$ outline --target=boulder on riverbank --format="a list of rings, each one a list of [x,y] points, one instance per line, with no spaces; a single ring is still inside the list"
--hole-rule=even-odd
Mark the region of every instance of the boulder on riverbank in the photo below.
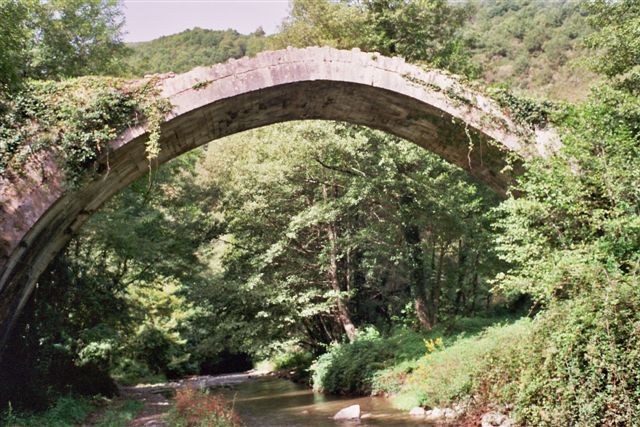
[[[513,420],[506,415],[498,412],[490,412],[483,415],[481,421],[481,427],[513,427],[515,424],[514,420]]]
[[[438,407],[428,410],[421,407],[415,407],[410,410],[409,414],[414,417],[419,417],[424,419],[429,422],[445,422],[453,420],[459,417],[463,414],[463,410],[460,408],[455,409],[449,408],[438,408]]]
[[[426,411],[424,408],[420,407],[414,407],[409,411],[410,416],[418,417],[422,417],[425,416]]]
[[[356,404],[342,409],[334,415],[333,420],[347,420],[360,419],[361,410],[359,405]]]

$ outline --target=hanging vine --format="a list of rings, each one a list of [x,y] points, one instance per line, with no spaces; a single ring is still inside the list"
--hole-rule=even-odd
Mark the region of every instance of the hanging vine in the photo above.
[[[159,155],[160,126],[171,107],[170,102],[160,97],[154,78],[136,87],[124,79],[99,77],[83,77],[59,82],[30,82],[24,90],[5,103],[0,111],[0,176],[7,177],[21,174],[26,163],[35,158],[43,150],[51,150],[64,172],[67,187],[76,188],[82,178],[99,171],[99,159],[106,153],[109,143],[117,138],[120,133],[129,127],[145,124],[149,135],[146,145],[147,157],[150,163]]]

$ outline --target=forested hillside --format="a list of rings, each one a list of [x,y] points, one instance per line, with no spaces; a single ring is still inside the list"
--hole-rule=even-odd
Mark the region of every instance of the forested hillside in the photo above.
[[[551,157],[527,161],[522,174],[507,196],[499,196],[463,171],[406,140],[347,123],[312,121],[283,123],[222,138],[159,167],[155,163],[158,147],[148,142],[149,174],[122,191],[96,212],[50,265],[27,304],[0,365],[0,404],[6,411],[1,421],[13,425],[77,425],[95,403],[78,396],[116,394],[117,386],[244,369],[261,362],[323,392],[339,395],[388,395],[401,408],[449,408],[460,422],[475,426],[487,412],[502,412],[518,425],[634,425],[640,412],[640,72],[640,9],[637,0],[566,2],[507,0],[450,3],[444,0],[293,1],[290,15],[275,36],[195,29],[126,48],[120,40],[119,5],[114,1],[92,0],[87,8],[75,3],[43,2],[35,11],[16,0],[3,9],[0,36],[7,48],[0,53],[2,95],[0,99],[0,174],[19,174],[35,139],[58,150],[70,190],[105,171],[96,166],[109,140],[144,116],[157,137],[160,116],[167,108],[152,90],[129,91],[123,78],[159,72],[176,72],[286,46],[326,45],[374,51],[457,74],[511,108],[515,118],[537,118],[527,126],[556,126],[564,147]],[[51,54],[56,44],[98,46],[59,58]],[[180,407],[206,405],[206,396],[179,395]],[[214,411],[198,422],[239,425]],[[62,423],[59,407],[69,403],[81,413]],[[50,407],[55,408],[36,419],[14,412]],[[77,39],[58,29],[78,25]],[[122,78],[81,77],[87,74],[116,74]]]
[[[428,26],[418,23],[416,12],[402,9],[402,13],[388,13],[384,15],[338,4],[330,6],[313,0],[295,2],[290,22],[283,23],[283,32],[269,38],[259,31],[249,35],[242,35],[232,30],[222,31],[206,30],[197,28],[148,42],[129,45],[133,53],[127,58],[128,70],[138,75],[163,72],[185,72],[197,66],[204,66],[247,55],[251,56],[261,50],[294,46],[327,45],[346,48],[357,46],[365,50],[374,50],[391,55],[398,54],[411,59],[426,60],[424,52],[431,51],[437,55],[429,58],[431,62],[490,84],[505,84],[518,91],[541,97],[572,101],[586,98],[590,86],[598,77],[583,63],[589,54],[582,43],[591,30],[586,18],[587,12],[578,1],[487,0],[464,3],[455,2],[453,7],[441,8],[436,19]],[[372,22],[378,22],[379,28],[362,28]],[[384,34],[387,28],[396,28],[397,34]],[[447,41],[446,45],[436,46],[438,40]],[[446,55],[449,63],[441,62]]]
[[[599,77],[588,68],[584,62],[591,54],[584,44],[584,38],[593,31],[589,25],[585,5],[573,0],[550,1],[508,0],[504,1],[477,1],[470,9],[463,33],[468,40],[471,62],[479,68],[479,76],[486,83],[506,83],[515,90],[552,99],[576,101],[587,97],[589,88]]]
[[[127,58],[127,73],[138,75],[167,72],[172,71],[178,73],[186,72],[197,66],[204,66],[223,62],[231,58],[240,58],[244,56],[252,56],[266,48],[266,38],[264,32],[260,29],[249,35],[243,35],[234,30],[219,31],[196,28],[174,35],[162,37],[149,42],[135,43],[129,45],[130,52]]]

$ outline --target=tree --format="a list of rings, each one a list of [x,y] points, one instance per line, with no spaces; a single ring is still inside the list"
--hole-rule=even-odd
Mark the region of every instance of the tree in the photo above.
[[[147,42],[136,43],[130,47],[130,55],[125,59],[129,72],[135,75],[144,75],[153,73],[174,72],[180,73],[188,71],[198,66],[207,66],[226,61],[231,58],[239,58],[245,56],[252,56],[266,48],[267,38],[261,28],[249,35],[243,35],[234,30],[217,31],[199,28],[194,28],[174,35],[166,36]]]
[[[458,35],[466,19],[464,7],[452,5],[445,0],[416,0],[412,1],[398,0],[368,0],[364,2],[368,15],[369,31],[367,44],[370,50],[378,51],[389,56],[398,55],[412,61],[424,61],[436,67],[444,68],[458,73],[470,72],[468,60],[461,52],[462,45],[465,41]]]
[[[52,79],[92,74],[114,74],[117,70],[125,49],[122,38],[123,17],[119,0],[54,0],[40,3],[31,12],[32,40],[32,48],[28,58],[28,75],[35,78]]]
[[[292,2],[290,15],[282,24],[279,32],[274,35],[271,43],[274,48],[284,48],[288,46],[302,47],[311,46],[329,46],[344,49],[355,47],[366,48],[366,36],[368,29],[367,16],[359,5],[346,1],[333,2],[326,0],[296,0]]]
[[[345,49],[357,47],[367,51],[376,51],[389,56],[401,56],[415,62],[425,62],[433,66],[444,68],[460,73],[473,74],[476,70],[468,63],[468,57],[463,51],[466,41],[460,37],[460,30],[466,18],[466,9],[459,6],[452,6],[444,0],[418,0],[414,1],[394,0],[368,0],[363,2],[316,0],[297,0],[293,2],[290,16],[284,22],[279,33],[273,37],[272,45],[278,49],[289,45],[302,47],[315,45],[335,47]]]
[[[115,74],[120,72],[120,62],[126,51],[122,38],[123,17],[119,0],[54,0],[50,1],[26,0],[2,0],[0,11],[0,84],[3,90],[16,90],[24,78],[47,79],[55,79],[92,74]]]
[[[202,185],[224,195],[211,207],[225,226],[224,236],[217,246],[219,273],[216,279],[194,293],[222,300],[212,304],[210,319],[222,320],[217,314],[224,308],[236,337],[246,336],[247,342],[297,340],[312,348],[354,333],[354,329],[363,324],[375,324],[384,328],[411,303],[414,307],[408,320],[428,329],[451,314],[472,312],[486,296],[488,280],[497,264],[490,250],[487,210],[495,201],[489,191],[470,181],[465,173],[409,143],[378,132],[343,124],[306,122],[276,126],[236,136],[210,144],[199,175]],[[229,302],[234,298],[242,299],[242,305]]]
[[[587,46],[595,50],[596,54],[590,62],[596,71],[604,74],[615,81],[617,86],[629,91],[636,95],[640,94],[640,4],[634,0],[625,0],[617,2],[611,2],[603,0],[588,0],[586,5],[591,15],[589,20],[592,26],[598,29],[586,41]]]
[[[24,61],[24,56],[27,50],[30,32],[26,24],[28,15],[28,3],[23,1],[15,0],[2,0],[0,3],[0,93],[4,94],[16,90],[26,70],[26,65]]]

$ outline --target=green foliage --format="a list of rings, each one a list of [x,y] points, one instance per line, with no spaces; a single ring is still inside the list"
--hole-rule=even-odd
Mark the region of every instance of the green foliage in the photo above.
[[[198,66],[207,66],[224,62],[231,58],[240,58],[244,56],[252,56],[265,49],[267,39],[260,28],[253,33],[248,35],[241,34],[234,30],[217,31],[198,28],[194,28],[177,34],[162,37],[149,42],[134,43],[129,46],[130,52],[126,59],[127,69],[127,74],[140,75],[168,72],[182,73],[190,70]]]
[[[365,39],[367,32],[367,19],[361,7],[353,5],[345,1],[334,2],[323,0],[297,0],[292,2],[290,14],[282,24],[280,32],[274,35],[270,42],[270,47],[277,49],[285,48],[289,46],[301,47],[312,46],[329,46],[344,49],[355,47],[365,48]]]
[[[594,30],[588,24],[585,12],[579,1],[490,0],[492,1],[470,2],[470,18],[465,24],[462,37],[469,43],[470,62],[478,68],[483,81],[492,84],[507,84],[515,90],[527,92],[535,96],[561,100],[578,100],[586,98],[590,86],[597,78],[582,65],[582,61],[590,55],[581,42]]]
[[[599,58],[595,63],[612,78],[611,84],[597,86],[587,101],[571,109],[563,120],[561,129],[563,148],[555,157],[530,164],[518,187],[523,197],[506,201],[500,208],[506,213],[499,222],[501,255],[514,267],[505,274],[498,276],[498,286],[506,293],[529,293],[546,309],[537,318],[528,345],[530,352],[526,357],[504,359],[489,371],[495,376],[506,367],[514,370],[506,398],[515,404],[515,413],[523,423],[537,425],[610,425],[633,424],[640,404],[640,388],[637,376],[639,364],[637,348],[638,335],[638,272],[640,268],[640,177],[637,166],[640,156],[639,100],[635,86],[619,74],[635,65],[615,58],[606,59],[615,65],[610,68]],[[626,37],[638,13],[626,2],[590,2],[594,22],[601,24],[601,30],[590,39],[594,47],[610,50],[612,41],[630,42]]]
[[[334,342],[312,367],[315,387],[333,393],[397,393],[405,405],[450,405],[457,401],[514,404],[514,413],[524,423],[535,425],[629,425],[640,408],[638,344],[640,247],[640,107],[637,96],[638,11],[634,1],[587,2],[588,18],[577,4],[504,0],[461,6],[439,0],[340,2],[296,0],[281,33],[272,39],[273,46],[321,44],[347,48],[355,46],[434,65],[522,89],[581,99],[588,74],[571,67],[586,52],[579,44],[592,30],[584,25],[587,19],[596,27],[586,43],[607,57],[594,56],[595,69],[611,79],[582,104],[567,108],[560,125],[564,149],[553,157],[530,162],[512,197],[492,211],[499,201],[458,169],[397,138],[344,124],[309,122],[278,125],[210,143],[205,156],[189,155],[156,172],[151,193],[146,182],[135,183],[98,213],[41,280],[9,352],[11,370],[0,369],[0,388],[45,401],[61,391],[110,392],[109,372],[126,382],[183,375],[229,351],[268,354],[285,343],[294,343],[301,351],[278,361],[279,367],[303,372],[314,353]],[[26,161],[49,149],[55,151],[71,185],[80,181],[120,130],[146,119],[150,134],[149,157],[157,156],[159,124],[167,106],[159,102],[153,84],[130,88],[123,80],[89,78],[30,84],[2,104],[0,173],[15,174]],[[19,60],[32,34],[20,19],[31,17],[20,3],[4,2],[0,61],[3,91],[20,88],[20,74],[54,77],[107,70],[103,47],[117,40],[117,15],[111,1],[93,2],[76,14],[82,2],[44,2],[36,13],[46,42],[33,48],[40,56]],[[261,31],[249,36],[196,29],[132,47],[133,73],[180,71],[258,52],[267,42]],[[461,319],[523,295],[536,301],[539,317],[485,329],[490,319]],[[517,122],[544,127],[556,107],[498,89],[492,94]],[[227,412],[218,400],[194,395],[187,399],[175,425],[228,424]],[[103,24],[107,43],[85,52],[64,38],[60,28],[77,28],[81,38],[94,33]],[[341,340],[351,324],[363,327],[351,344]],[[58,43],[67,64],[57,63],[49,54]],[[62,405],[56,416],[61,419],[73,412]],[[76,58],[92,58],[84,68]],[[107,6],[103,16],[95,5]]]
[[[21,92],[13,97],[10,107],[0,118],[0,174],[5,176],[20,175],[23,164],[37,158],[42,150],[52,151],[63,169],[69,186],[74,187],[89,171],[100,172],[97,161],[117,135],[128,127],[146,122],[150,134],[147,149],[150,161],[158,155],[159,126],[170,106],[159,97],[153,80],[136,87],[129,86],[125,80],[113,78],[84,77],[60,82],[32,82]]]
[[[0,6],[0,94],[6,91],[13,92],[20,88],[23,79],[56,79],[86,75],[113,74],[119,70],[121,59],[125,51],[121,38],[123,20],[119,0],[56,0],[50,1],[26,0],[1,0]]]
[[[640,288],[637,277],[610,278],[594,291],[580,295],[571,300],[554,305],[537,320],[530,353],[527,358],[526,366],[519,379],[519,387],[513,397],[516,404],[518,418],[525,424],[546,426],[559,425],[607,425],[626,424],[631,420],[635,420],[640,407],[640,351],[640,340],[638,308],[640,304]]]
[[[52,0],[47,2],[37,1],[28,1],[31,21],[29,26],[32,30],[32,49],[25,52],[29,77],[40,79],[55,79],[85,75],[112,74],[118,70],[120,60],[124,53],[124,45],[121,39],[122,35],[123,19],[120,0]]]
[[[445,0],[419,0],[407,2],[400,0],[368,0],[364,2],[367,15],[368,30],[367,39],[367,50],[376,51],[389,56],[401,56],[412,61],[425,61],[433,66],[462,74],[473,75],[477,71],[469,64],[466,42],[459,34],[466,20],[468,10]]]
[[[271,46],[275,48],[283,48],[287,46],[329,46],[345,49],[355,47],[389,56],[401,56],[413,61],[425,62],[437,67],[445,68],[455,72],[474,75],[476,70],[468,61],[465,40],[460,37],[460,30],[465,20],[465,9],[442,0],[420,0],[408,2],[397,0],[371,0],[360,2],[317,0],[297,0],[293,2],[290,15],[283,24],[280,32],[273,37]]]
[[[359,395],[378,394],[393,395],[398,405],[409,408],[419,405],[433,406],[450,404],[474,394],[477,389],[485,389],[485,375],[489,366],[507,355],[516,354],[519,350],[517,346],[525,343],[532,323],[526,319],[510,324],[499,324],[504,318],[461,318],[441,326],[426,334],[403,328],[397,329],[387,336],[382,336],[372,327],[360,331],[356,340],[350,343],[332,344],[327,351],[316,359],[311,367],[313,388],[317,390],[335,394]],[[506,386],[511,378],[504,370],[504,376],[495,380],[496,390]]]
[[[341,124],[305,122],[271,127],[211,143],[198,172],[201,186],[220,195],[213,208],[222,230],[219,240],[209,249],[217,276],[211,282],[193,289],[193,300],[206,300],[203,323],[216,325],[217,335],[207,339],[243,346],[264,344],[265,337],[271,341],[302,339],[310,348],[339,339],[345,325],[337,313],[342,302],[355,323],[371,323],[385,329],[395,317],[406,317],[410,323],[418,323],[415,312],[407,313],[406,307],[413,304],[416,293],[428,295],[430,306],[421,307],[430,321],[436,323],[457,310],[461,313],[484,309],[488,282],[496,265],[491,250],[488,209],[496,200],[491,193],[468,179],[463,172],[426,153],[418,147],[381,133]],[[411,278],[415,271],[425,271],[416,282]],[[418,253],[421,259],[410,258],[408,253]]]
[[[491,390],[493,403],[506,401],[502,395],[515,376],[512,372],[519,366],[513,359],[518,355],[526,354],[527,339],[533,325],[529,319],[523,319],[514,323],[488,327],[475,336],[462,333],[444,337],[444,345],[422,346],[422,357],[407,360],[375,373],[373,380],[375,393],[392,393],[398,405],[407,408],[418,406],[434,407],[451,405],[475,395],[481,390],[487,394],[487,385]],[[497,372],[492,370],[495,364],[499,364],[501,371]],[[488,371],[495,375],[489,379]],[[506,361],[510,363],[499,363]]]
[[[351,343],[335,344],[330,347],[327,352],[320,356],[311,366],[312,378],[314,390],[335,394],[351,395],[355,394],[366,395],[371,393],[371,383],[374,372],[384,367],[384,362],[392,358],[392,350],[387,347],[377,331],[373,328],[364,328],[359,331],[355,340]]]
[[[599,29],[586,39],[586,45],[592,49],[595,54],[591,59],[591,64],[596,71],[603,74],[612,79],[615,85],[636,95],[640,95],[640,8],[636,0],[626,0],[615,2],[610,2],[602,0],[589,0],[585,3],[591,15],[589,20],[592,26]]]
[[[145,403],[135,400],[127,399],[122,402],[119,402],[107,408],[97,421],[93,425],[96,427],[127,427],[130,423],[143,408]]]
[[[118,358],[116,363],[111,370],[111,374],[118,383],[127,386],[134,386],[138,384],[153,384],[166,382],[168,378],[164,375],[159,373],[153,372],[144,359],[140,361],[136,359],[132,359],[126,356],[123,356]]]
[[[500,208],[508,214],[498,224],[502,231],[499,239],[503,258],[514,264],[515,269],[501,277],[500,288],[507,292],[528,292],[541,301],[575,296],[606,280],[606,276],[637,272],[640,260],[639,219],[637,208],[640,204],[640,176],[635,165],[640,157],[640,143],[638,121],[640,105],[637,97],[603,86],[594,95],[592,99],[570,113],[565,122],[562,153],[549,161],[539,161],[531,164],[519,188],[525,197],[509,200]]]
[[[281,31],[272,38],[271,46],[275,48],[290,46],[331,46],[344,49],[356,47],[392,56],[396,55],[475,78],[481,77],[485,82],[510,85],[538,96],[549,96],[555,99],[581,99],[586,96],[590,84],[596,77],[581,65],[581,60],[590,55],[582,45],[582,39],[592,32],[578,2],[571,1],[549,2],[533,2],[526,0],[500,0],[460,3],[435,0],[402,1],[398,0],[368,0],[363,2],[302,0],[293,1],[290,15],[284,22]]]
[[[20,85],[25,64],[21,63],[22,57],[27,49],[29,34],[28,28],[25,24],[28,13],[28,6],[27,2],[16,0],[2,0],[0,3],[0,102],[4,101],[4,94],[15,91]]]
[[[272,357],[273,369],[275,371],[285,372],[285,376],[295,382],[306,382],[311,379],[309,369],[313,363],[314,357],[313,353],[299,349],[295,349],[277,355]]]
[[[544,128],[549,122],[551,113],[555,106],[549,101],[537,102],[531,98],[518,96],[514,95],[511,91],[503,88],[496,88],[489,91],[491,97],[497,101],[501,106],[507,110],[515,122],[526,126]]]
[[[17,414],[10,409],[0,416],[0,424],[9,427],[39,427],[43,426],[54,427],[67,427],[73,425],[77,425],[84,421],[94,407],[89,400],[70,396],[61,396],[51,407],[41,414],[29,415]]]

